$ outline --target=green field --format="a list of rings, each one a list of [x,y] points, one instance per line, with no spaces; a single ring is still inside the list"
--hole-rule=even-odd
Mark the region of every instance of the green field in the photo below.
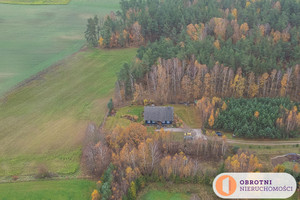
[[[165,191],[156,190],[152,190],[150,191],[138,199],[141,200],[189,200],[191,199],[191,195],[190,194],[180,193],[171,192]],[[297,200],[297,194],[296,194],[289,198],[287,199],[289,200]],[[214,198],[217,199],[219,198]]]
[[[166,191],[153,190],[151,191],[150,191],[141,198],[141,200],[189,200],[191,196],[183,193],[174,193]]]
[[[71,1],[69,0],[0,0],[0,3],[13,4],[25,4],[36,5],[40,5],[47,4],[45,5],[58,4],[67,4]]]
[[[116,79],[116,74],[120,69],[125,61],[130,61],[136,53],[136,49],[110,50],[95,50],[82,51],[67,58],[54,67],[49,68],[48,72],[39,76],[31,82],[13,91],[5,98],[0,101],[0,176],[21,175],[29,175],[36,172],[36,167],[41,164],[45,164],[51,172],[55,172],[61,174],[71,174],[76,172],[79,167],[80,149],[87,125],[91,121],[95,122],[99,125],[104,117],[107,107],[107,103],[113,92]]]
[[[122,126],[127,126],[132,122],[128,119],[124,118],[124,115],[127,115],[138,116],[138,122],[144,121],[142,115],[144,107],[142,106],[126,106],[128,107],[123,107],[117,110],[116,114],[113,116],[108,117],[104,126],[106,130],[113,130],[117,125]]]
[[[62,200],[88,200],[92,198],[90,196],[96,184],[92,181],[84,180],[63,180],[61,181],[42,181],[30,182],[10,183],[0,184],[0,199],[3,200]]]
[[[199,199],[199,197],[204,200],[213,200],[220,199],[215,195],[211,186],[199,184],[184,184],[164,183],[150,183],[149,185],[140,192],[139,192],[137,196],[137,200],[180,200]],[[296,192],[292,197],[288,198],[288,200],[297,200],[298,192]]]
[[[203,199],[207,200],[211,200],[216,199],[216,197],[211,187],[205,185],[197,184],[178,184],[170,183],[166,182],[168,183],[151,183],[140,192],[138,194],[137,199],[140,200],[186,200],[191,199],[196,196],[200,197]]]
[[[84,33],[86,27],[87,19],[95,15],[103,16],[111,11],[119,9],[119,0],[73,0],[67,5],[26,5],[0,4],[0,61],[0,96],[21,81],[46,68],[69,55],[78,51],[85,44]],[[12,2],[16,1],[20,2],[26,0],[0,0],[0,2],[8,1]],[[30,0],[31,2],[36,1],[51,1],[49,0]],[[64,2],[67,0],[50,0]]]

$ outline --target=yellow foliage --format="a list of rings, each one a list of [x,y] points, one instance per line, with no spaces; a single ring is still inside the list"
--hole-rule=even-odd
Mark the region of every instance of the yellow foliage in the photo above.
[[[129,176],[132,174],[132,168],[131,167],[127,167],[125,171],[126,171],[126,175]]]
[[[242,97],[245,89],[245,78],[242,77],[242,75],[237,74],[234,79],[232,84],[231,85],[231,86],[234,90],[234,95],[237,97]]]
[[[253,172],[261,169],[262,168],[262,164],[260,164],[257,157],[252,154],[249,155],[249,153],[242,153],[239,155],[237,154],[232,157],[229,156],[225,161],[225,163],[226,169],[232,172]]]
[[[283,123],[283,119],[281,118],[277,118],[276,122],[277,126],[282,127]]]
[[[246,8],[250,6],[251,4],[251,2],[247,1],[246,4]]]
[[[298,110],[297,106],[294,106],[293,109],[294,112],[297,112]]]
[[[99,190],[94,190],[92,194],[91,193],[92,200],[100,200],[100,195],[98,191]]]
[[[143,104],[144,106],[148,105],[148,100],[146,99],[143,100]]]
[[[285,167],[282,165],[277,165],[273,170],[273,172],[279,172],[280,173],[285,171]]]
[[[193,40],[197,40],[196,28],[195,27],[193,24],[189,24],[187,27],[187,33],[191,38]]]
[[[258,85],[254,83],[253,82],[250,86],[249,90],[249,94],[251,98],[255,97],[258,93],[258,89],[259,89]]]
[[[222,109],[223,111],[227,109],[227,104],[224,102],[222,106]]]
[[[275,31],[273,34],[273,40],[276,44],[281,38],[281,33],[279,31]]]
[[[281,85],[280,94],[282,97],[286,95],[287,83],[288,79],[288,75],[289,74],[285,73],[281,81]]]
[[[220,45],[219,40],[217,40],[214,42],[214,46],[219,50],[220,50]]]
[[[191,38],[192,40],[196,40],[201,39],[202,33],[202,32],[204,29],[204,24],[200,24],[200,27],[198,24],[192,25],[194,24],[189,24],[187,27],[187,33]]]
[[[260,84],[260,88],[263,88],[266,82],[269,77],[269,74],[268,73],[264,73],[260,78],[259,83]]]
[[[257,119],[259,116],[259,112],[257,111],[255,111],[254,115]]]
[[[234,19],[237,19],[238,13],[237,9],[235,7],[232,11],[232,15],[236,18]]]
[[[144,107],[145,106],[154,104],[155,102],[151,99],[144,99],[143,102]]]
[[[244,23],[240,26],[240,30],[244,36],[245,35],[246,35],[249,29],[249,27],[247,23],[246,22]]]
[[[218,97],[214,97],[212,98],[212,102],[213,108],[215,105],[215,104],[222,101],[222,99]]]
[[[128,33],[124,28],[123,32],[123,36],[125,39],[128,35]]]
[[[98,43],[99,41],[99,46],[102,47],[103,47],[103,43],[104,39],[101,37],[100,36]]]
[[[223,135],[222,138],[222,140],[226,141],[227,139],[226,135]]]

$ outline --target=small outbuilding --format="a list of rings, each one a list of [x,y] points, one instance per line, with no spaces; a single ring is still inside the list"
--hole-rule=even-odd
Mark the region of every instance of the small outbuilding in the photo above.
[[[168,124],[172,124],[174,120],[174,108],[172,107],[154,106],[145,106],[144,109],[144,120],[146,124],[160,124],[160,123],[164,125]]]

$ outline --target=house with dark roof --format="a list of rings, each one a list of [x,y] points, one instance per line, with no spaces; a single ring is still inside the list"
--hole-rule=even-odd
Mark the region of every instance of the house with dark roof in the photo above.
[[[174,120],[174,111],[173,107],[152,106],[145,106],[144,109],[144,120],[146,124],[160,124],[158,123],[165,124],[172,124]]]

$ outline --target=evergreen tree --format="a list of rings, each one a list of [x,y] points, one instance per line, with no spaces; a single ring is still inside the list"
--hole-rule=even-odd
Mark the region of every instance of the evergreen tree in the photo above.
[[[109,110],[109,114],[111,114],[112,110],[114,109],[114,105],[112,99],[110,99],[110,100],[107,105],[107,106]]]
[[[98,17],[96,16],[93,18],[89,18],[88,21],[87,28],[85,32],[85,37],[87,41],[90,45],[95,47],[98,46],[99,34],[100,30]]]

